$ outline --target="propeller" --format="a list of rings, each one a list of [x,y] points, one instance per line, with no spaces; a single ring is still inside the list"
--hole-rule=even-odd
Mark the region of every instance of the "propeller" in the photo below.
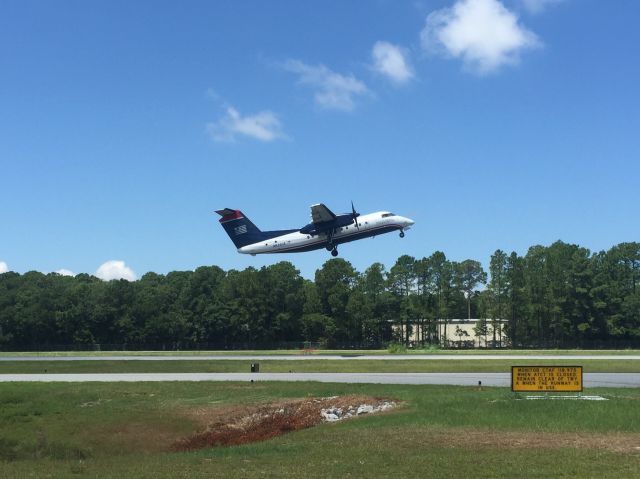
[[[356,212],[353,202],[354,201],[351,201],[352,211],[352,217],[357,229],[359,230],[359,225],[357,219],[357,218],[360,214]]]

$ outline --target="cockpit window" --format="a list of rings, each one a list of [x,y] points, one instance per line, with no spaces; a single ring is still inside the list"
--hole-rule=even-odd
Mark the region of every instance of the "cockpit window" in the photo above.
[[[383,213],[382,216],[382,218],[393,216],[395,216],[395,214],[393,213]]]

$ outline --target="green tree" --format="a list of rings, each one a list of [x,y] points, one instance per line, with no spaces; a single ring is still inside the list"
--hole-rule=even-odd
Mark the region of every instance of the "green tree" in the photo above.
[[[416,278],[415,267],[415,258],[408,255],[402,255],[391,268],[387,277],[390,289],[397,297],[399,301],[399,323],[401,331],[404,333],[404,342],[408,347],[412,330],[411,327],[411,321],[415,319],[416,309],[410,298],[415,289]]]
[[[467,319],[471,319],[471,300],[476,287],[480,284],[485,284],[487,280],[487,275],[478,261],[467,259],[457,265],[458,276],[461,288],[465,295],[467,306]]]
[[[488,329],[487,319],[483,318],[478,318],[478,319],[473,329],[474,329],[475,336],[479,338],[484,337],[484,342],[486,348]]]
[[[357,313],[360,317],[359,321],[362,325],[362,339],[366,345],[379,345],[390,339],[391,331],[389,325],[390,308],[388,308],[390,293],[386,290],[385,269],[381,263],[374,263],[358,278],[356,290],[362,293],[362,308],[357,310],[353,304],[350,310]]]
[[[349,320],[347,309],[348,301],[357,278],[357,273],[351,264],[345,260],[340,258],[328,260],[316,273],[315,276],[315,281],[322,307],[322,313],[334,320],[337,328],[336,339],[341,342],[348,342],[354,337],[358,337],[358,332],[352,330],[354,325]]]
[[[438,341],[447,340],[447,324],[449,319],[451,319],[452,299],[454,290],[455,274],[455,266],[448,260],[443,252],[437,251],[427,258],[424,267],[430,272],[425,279],[426,283],[425,286],[433,297],[433,309],[436,322],[441,320],[444,324],[443,338],[438,337]]]
[[[331,317],[318,313],[309,313],[302,316],[302,323],[304,339],[311,342],[320,342],[323,346],[332,347],[335,343],[335,337],[337,329],[335,322]]]
[[[512,347],[516,348],[521,343],[529,342],[529,331],[527,327],[527,312],[529,308],[525,275],[525,263],[523,258],[512,252],[509,256],[505,273],[508,286],[507,295],[508,312],[506,332]]]

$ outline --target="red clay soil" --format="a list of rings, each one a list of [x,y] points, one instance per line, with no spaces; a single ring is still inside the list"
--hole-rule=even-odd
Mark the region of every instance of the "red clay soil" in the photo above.
[[[230,414],[225,417],[222,410],[216,416],[222,419],[213,422],[203,431],[198,432],[191,436],[176,441],[172,446],[173,451],[189,451],[218,446],[232,446],[266,440],[288,432],[308,428],[323,422],[321,410],[332,408],[356,408],[360,405],[367,404],[375,407],[387,401],[385,399],[354,395],[350,396],[327,398],[313,398],[273,403],[255,407],[248,407],[240,411],[236,408],[230,410]]]

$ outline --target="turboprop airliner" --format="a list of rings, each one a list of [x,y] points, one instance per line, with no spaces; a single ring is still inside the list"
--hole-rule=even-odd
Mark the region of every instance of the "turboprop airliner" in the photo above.
[[[415,223],[411,219],[386,211],[381,211],[364,215],[357,213],[352,203],[352,212],[336,215],[321,203],[311,206],[311,222],[301,228],[275,231],[260,231],[241,211],[227,208],[215,211],[221,216],[219,221],[235,245],[239,253],[254,255],[258,254],[303,252],[325,248],[335,257],[338,253],[337,245],[399,230],[399,236],[404,238],[405,232]]]

